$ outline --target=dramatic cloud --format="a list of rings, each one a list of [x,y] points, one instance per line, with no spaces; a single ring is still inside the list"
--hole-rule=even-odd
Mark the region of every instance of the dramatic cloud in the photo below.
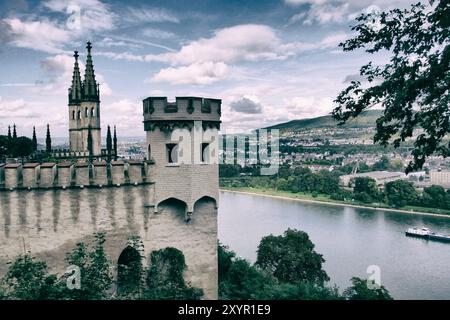
[[[158,61],[171,63],[173,65],[186,65],[196,63],[211,62],[225,62],[248,61],[267,60],[282,59],[287,57],[280,49],[281,41],[276,35],[273,29],[264,25],[240,25],[216,31],[212,38],[202,38],[183,46],[178,52],[155,55],[148,55],[144,58],[149,61]]]
[[[263,109],[262,105],[258,102],[253,100],[252,99],[247,97],[243,97],[243,98],[237,101],[235,101],[230,104],[230,108],[231,110],[239,113],[252,114],[258,114],[262,113]]]
[[[63,51],[62,46],[70,39],[70,35],[68,31],[63,29],[54,22],[49,20],[35,21],[22,21],[16,18],[4,19],[0,26],[0,34],[3,34],[2,39],[18,47],[27,48],[53,53],[59,53]]]
[[[161,70],[151,78],[151,81],[156,82],[168,82],[174,84],[194,84],[203,85],[212,83],[223,78],[228,74],[229,68],[224,62],[203,62],[201,63],[195,63],[188,66],[179,67],[177,68],[171,67]]]

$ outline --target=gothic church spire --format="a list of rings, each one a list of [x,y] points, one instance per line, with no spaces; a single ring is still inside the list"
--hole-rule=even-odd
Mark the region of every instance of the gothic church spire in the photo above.
[[[87,55],[85,72],[83,84],[83,101],[88,101],[99,102],[99,90],[96,82],[91,52],[92,47],[91,42],[88,41],[86,46],[87,50]]]
[[[78,60],[79,54],[78,56],[78,51],[74,51],[74,55],[75,61],[74,65],[72,81],[72,85],[69,89],[69,105],[77,105],[81,102],[82,96],[82,86]]]

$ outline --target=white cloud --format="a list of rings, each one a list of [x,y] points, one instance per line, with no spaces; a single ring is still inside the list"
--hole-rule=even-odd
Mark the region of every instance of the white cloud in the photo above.
[[[149,38],[162,39],[170,39],[175,37],[175,34],[171,32],[165,31],[160,29],[150,28],[146,28],[142,30],[142,35]]]
[[[102,126],[104,129],[108,125],[116,125],[119,132],[119,134],[125,132],[138,135],[142,135],[143,131],[142,124],[142,101],[134,101],[127,99],[122,99],[111,103],[103,103],[102,106],[103,113],[102,114]]]
[[[210,84],[227,76],[229,72],[229,68],[224,62],[208,62],[193,63],[191,65],[174,68],[176,67],[171,67],[161,70],[151,78],[151,81],[156,82],[166,82],[174,84],[194,84],[199,85]]]
[[[178,17],[174,14],[166,9],[158,8],[148,8],[142,7],[138,8],[128,7],[122,15],[124,21],[135,24],[138,23],[164,22],[179,23],[180,21]]]
[[[45,59],[41,62],[41,66],[49,80],[48,81],[34,87],[30,88],[31,92],[40,94],[49,95],[47,94],[60,95],[67,94],[67,90],[71,84],[73,72],[74,58],[71,56],[63,54],[59,54]],[[101,96],[108,96],[112,95],[112,90],[101,73],[96,72],[96,79],[100,86],[100,92]],[[84,63],[79,62],[81,76],[83,82],[84,67]]]
[[[294,97],[289,99],[285,99],[285,105],[288,112],[296,115],[296,118],[309,118],[323,115],[328,113],[332,111],[333,107],[333,98],[329,97],[301,96],[299,97]]]
[[[114,23],[115,15],[109,10],[109,6],[97,0],[51,0],[43,2],[43,7],[51,11],[64,14],[64,19],[53,20],[40,16],[30,15],[26,18],[21,18],[13,16],[3,19],[0,24],[0,42],[9,43],[18,47],[59,54],[66,52],[64,49],[65,45],[83,37],[90,36],[94,32],[109,30],[114,28]]]
[[[35,118],[39,117],[39,114],[32,112],[26,103],[23,99],[11,100],[4,100],[0,95],[0,110],[2,111],[0,114],[0,118],[6,118],[10,119],[19,118]]]
[[[343,23],[353,20],[362,12],[370,11],[370,8],[387,9],[391,9],[396,7],[403,8],[417,1],[412,0],[285,0],[286,4],[293,6],[307,5],[307,7],[302,8],[303,10],[294,15],[290,19],[291,23],[301,22],[306,25],[310,25],[315,23],[319,24],[338,23]]]
[[[19,18],[3,19],[5,24],[1,25],[7,30],[0,30],[2,32],[8,33],[8,40],[14,45],[18,47],[27,48],[53,53],[60,53],[63,51],[62,47],[70,38],[70,33],[66,30],[62,29],[57,23],[49,20],[35,21],[21,21]]]
[[[215,32],[213,36],[209,38],[202,38],[183,46],[178,52],[155,55],[149,55],[145,56],[145,60],[167,62],[173,65],[187,65],[195,63],[211,62],[224,62],[249,61],[266,60],[283,59],[287,56],[279,49],[281,42],[271,27],[264,25],[257,25],[249,24],[247,25],[240,25],[222,29]]]

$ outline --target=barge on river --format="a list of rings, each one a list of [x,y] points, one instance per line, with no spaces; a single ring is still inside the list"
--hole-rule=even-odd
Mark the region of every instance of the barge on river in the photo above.
[[[441,241],[446,242],[450,242],[450,235],[447,235],[434,232],[431,229],[427,228],[410,228],[405,232],[406,236],[416,237],[423,238],[429,240]]]

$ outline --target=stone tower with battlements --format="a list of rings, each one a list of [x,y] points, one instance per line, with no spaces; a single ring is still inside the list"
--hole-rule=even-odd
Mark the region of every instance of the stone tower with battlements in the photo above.
[[[155,212],[158,212],[158,204],[166,199],[175,198],[183,201],[186,205],[186,220],[189,220],[194,210],[194,205],[197,200],[206,197],[213,199],[217,202],[219,189],[218,184],[218,131],[220,127],[221,100],[192,97],[177,97],[175,102],[168,102],[166,97],[149,97],[143,101],[144,127],[147,134],[147,147],[149,159],[154,161],[154,169],[155,192],[154,196]]]
[[[87,42],[87,57],[83,82],[81,79],[78,60],[79,54],[76,50],[74,56],[75,60],[72,80],[72,84],[69,90],[68,98],[69,102],[69,128],[70,150],[76,152],[83,152],[90,151],[88,141],[90,135],[92,140],[92,156],[97,156],[101,155],[101,137],[100,114],[100,98],[99,85],[96,81],[91,52],[92,46],[90,42]]]

